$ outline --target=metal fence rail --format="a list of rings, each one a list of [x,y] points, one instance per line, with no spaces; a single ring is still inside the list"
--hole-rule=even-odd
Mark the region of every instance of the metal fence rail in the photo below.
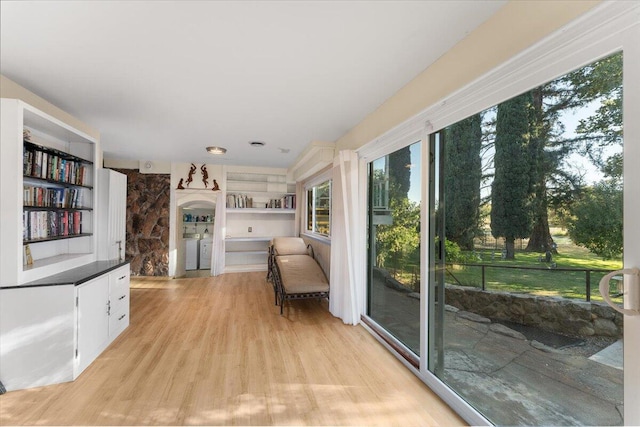
[[[566,268],[535,267],[508,265],[480,264],[467,263],[448,263],[447,266],[452,266],[456,265],[468,267],[477,267],[481,268],[481,289],[486,290],[486,268],[501,269],[512,269],[525,270],[542,271],[575,272],[584,272],[585,276],[585,294],[587,302],[591,301],[591,273],[608,273],[614,270],[598,269]],[[447,273],[460,285],[464,286],[456,277],[450,269],[446,268]]]

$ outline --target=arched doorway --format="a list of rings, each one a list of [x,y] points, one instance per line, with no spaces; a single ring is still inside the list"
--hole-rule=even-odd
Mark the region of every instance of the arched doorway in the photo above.
[[[202,195],[190,194],[179,198],[176,204],[175,226],[176,258],[175,277],[195,277],[210,276],[211,266],[211,251],[214,234],[215,210],[216,205],[215,200],[207,199]]]

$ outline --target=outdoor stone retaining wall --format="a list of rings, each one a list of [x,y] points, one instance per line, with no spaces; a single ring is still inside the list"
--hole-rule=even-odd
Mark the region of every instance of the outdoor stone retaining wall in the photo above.
[[[475,288],[452,285],[446,285],[445,294],[446,303],[459,309],[478,314],[492,319],[509,321],[571,336],[591,336],[595,335],[621,337],[623,332],[623,316],[604,303],[579,301],[562,298],[536,296],[503,292],[485,291]]]
[[[169,249],[170,174],[142,174],[138,170],[126,169],[113,169],[127,175],[127,207],[126,248],[125,259],[130,262],[131,276],[168,276]]]

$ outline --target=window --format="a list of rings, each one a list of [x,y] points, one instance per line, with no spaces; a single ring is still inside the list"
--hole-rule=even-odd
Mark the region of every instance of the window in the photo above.
[[[307,188],[307,219],[306,228],[307,232],[314,233],[329,237],[331,228],[331,180],[327,180],[319,184]]]

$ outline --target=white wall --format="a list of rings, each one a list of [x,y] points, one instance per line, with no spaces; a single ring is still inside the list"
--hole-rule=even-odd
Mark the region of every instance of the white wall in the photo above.
[[[600,3],[600,1],[568,0],[540,1],[536,0],[512,0],[429,67],[401,89],[350,131],[336,141],[336,150],[356,149],[371,141],[425,109],[436,104],[460,89],[578,17]],[[425,25],[429,25],[429,17],[425,17]]]

